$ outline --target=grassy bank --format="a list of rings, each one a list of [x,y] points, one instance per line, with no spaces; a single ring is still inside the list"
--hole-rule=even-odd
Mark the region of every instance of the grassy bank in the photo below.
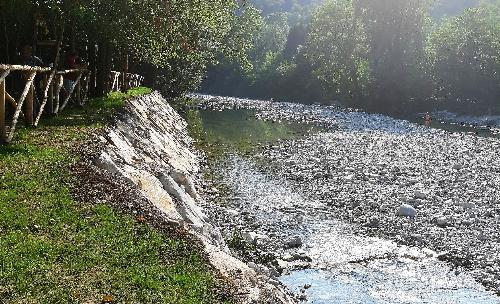
[[[216,281],[213,274],[198,250],[187,242],[179,239],[174,235],[159,231],[146,223],[139,217],[133,217],[119,212],[107,205],[89,201],[77,201],[71,190],[76,178],[70,169],[79,159],[80,155],[74,153],[74,147],[86,144],[91,134],[103,126],[113,113],[123,106],[125,98],[139,94],[148,93],[148,89],[137,89],[124,94],[114,93],[105,98],[92,100],[84,108],[70,109],[62,115],[44,120],[38,129],[19,129],[13,144],[9,146],[0,146],[0,303],[208,303],[221,301],[215,295]]]

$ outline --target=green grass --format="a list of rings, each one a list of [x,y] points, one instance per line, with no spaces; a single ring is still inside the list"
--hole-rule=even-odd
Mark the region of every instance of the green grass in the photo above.
[[[113,113],[123,105],[126,98],[148,92],[144,87],[124,94],[114,93],[105,98],[95,99],[82,108],[69,109],[59,116],[44,120],[38,129],[19,129],[13,144],[0,147],[0,303],[101,303],[106,297],[114,303],[209,303],[218,301],[215,294],[216,281],[212,272],[198,251],[186,241],[156,230],[144,222],[136,221],[134,217],[119,213],[109,206],[92,202],[77,202],[72,196],[70,189],[76,178],[70,171],[71,164],[77,162],[79,156],[72,153],[72,147],[85,143],[90,134],[105,123]]]

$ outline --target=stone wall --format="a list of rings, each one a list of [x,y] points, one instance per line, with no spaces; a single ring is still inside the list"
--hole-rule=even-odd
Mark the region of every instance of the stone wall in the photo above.
[[[202,198],[198,195],[195,184],[200,175],[199,159],[192,145],[192,140],[187,131],[187,124],[183,119],[158,92],[150,94],[128,101],[123,112],[117,115],[114,123],[108,126],[101,140],[105,143],[103,151],[96,161],[97,165],[117,178],[125,179],[155,208],[159,210],[172,224],[181,226],[201,240],[211,263],[222,275],[235,283],[241,292],[237,303],[294,303],[293,299],[277,281],[256,272],[245,264],[231,255],[217,228],[210,223],[200,207]]]

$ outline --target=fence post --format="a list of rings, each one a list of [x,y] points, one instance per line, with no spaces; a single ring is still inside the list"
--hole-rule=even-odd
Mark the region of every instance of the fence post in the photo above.
[[[25,117],[27,126],[33,126],[34,106],[34,86],[33,81],[30,85],[28,93],[26,97],[26,113]]]
[[[83,74],[80,70],[79,80],[76,85],[76,102],[78,105],[82,105],[81,96],[81,84],[82,74]]]
[[[58,114],[59,113],[60,103],[60,93],[63,83],[64,80],[62,75],[58,75],[56,76],[55,89],[55,107],[53,112],[54,114]]]
[[[54,80],[50,83],[49,87],[47,103],[47,106],[49,110],[49,114],[53,114],[54,112],[53,100],[54,96],[54,83],[56,80],[56,76],[54,76]]]
[[[6,84],[5,86],[6,80],[4,80],[6,79],[0,80],[0,144],[4,144],[6,141],[6,132],[5,113],[5,92]]]

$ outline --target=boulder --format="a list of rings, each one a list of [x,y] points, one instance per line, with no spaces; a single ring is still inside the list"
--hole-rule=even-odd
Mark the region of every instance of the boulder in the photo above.
[[[402,204],[399,208],[397,215],[402,216],[413,218],[417,215],[417,211],[411,206],[407,204]]]

